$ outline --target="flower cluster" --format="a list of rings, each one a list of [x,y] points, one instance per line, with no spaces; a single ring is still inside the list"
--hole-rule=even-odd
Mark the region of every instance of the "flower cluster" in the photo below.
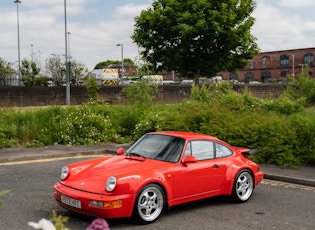
[[[53,223],[51,221],[44,218],[42,218],[38,223],[34,222],[29,222],[28,224],[29,226],[35,228],[33,229],[50,230],[57,230],[57,229]],[[87,230],[110,230],[109,226],[105,219],[100,218],[96,218],[86,229]],[[65,228],[59,229],[58,227],[58,230],[65,230],[70,228]]]

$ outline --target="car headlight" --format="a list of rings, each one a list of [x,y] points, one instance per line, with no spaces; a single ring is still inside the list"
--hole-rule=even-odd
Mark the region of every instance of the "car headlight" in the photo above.
[[[115,189],[117,182],[116,177],[114,176],[112,176],[108,178],[106,182],[106,191],[111,192]]]
[[[62,167],[60,175],[60,179],[63,180],[64,180],[68,177],[69,173],[69,170],[67,166],[63,166],[65,167]]]

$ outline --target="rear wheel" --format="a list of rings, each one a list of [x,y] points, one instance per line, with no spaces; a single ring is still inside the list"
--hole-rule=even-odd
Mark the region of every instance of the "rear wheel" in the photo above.
[[[252,174],[247,170],[241,170],[243,171],[239,172],[235,179],[233,189],[232,197],[235,202],[240,203],[245,202],[250,199],[251,196],[253,192],[254,187],[254,183]]]
[[[141,190],[138,194],[134,205],[133,212],[133,217],[136,221],[137,222],[143,224],[149,224],[157,220],[163,212],[165,203],[165,196],[163,191],[160,186],[159,186],[155,184],[149,184],[144,187]]]

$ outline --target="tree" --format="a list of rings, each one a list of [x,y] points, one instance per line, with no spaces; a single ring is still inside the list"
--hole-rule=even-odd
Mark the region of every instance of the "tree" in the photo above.
[[[22,76],[22,81],[25,86],[32,86],[36,84],[36,77],[40,72],[40,68],[38,68],[35,62],[27,60],[28,59],[23,59],[22,62],[21,73],[23,77]]]
[[[132,38],[140,48],[142,56],[157,69],[164,69],[170,71],[175,71],[183,76],[191,78],[194,77],[197,83],[200,76],[214,77],[219,71],[226,70],[232,72],[239,68],[243,68],[247,63],[248,59],[259,52],[255,37],[249,32],[255,21],[251,15],[256,5],[253,0],[201,0],[197,1],[193,0],[155,0],[149,8],[142,11],[140,15],[135,18],[135,27]]]
[[[120,64],[121,62],[122,61],[107,60],[108,61],[101,62],[97,64],[96,65],[94,68],[95,69],[103,69],[112,64]]]
[[[89,98],[91,102],[96,102],[98,99],[98,92],[99,88],[96,78],[92,76],[88,76],[87,79],[87,91]]]
[[[52,79],[53,82],[55,86],[60,86],[65,78],[65,73],[66,71],[65,64],[61,59],[60,55],[52,55],[50,58],[46,59],[46,70],[49,75],[51,75]]]
[[[0,85],[6,85],[6,80],[11,77],[14,72],[13,67],[12,69],[12,64],[8,62],[1,58],[0,59]]]
[[[82,80],[87,77],[89,73],[88,69],[85,64],[82,63],[73,59],[71,59],[71,63],[70,74],[71,83],[74,85],[79,85]]]
[[[113,60],[106,60],[108,61],[101,62],[97,64],[96,65],[94,68],[95,69],[104,69],[111,65],[121,65],[121,61]],[[124,58],[124,63],[129,64],[132,66],[134,65],[134,63],[131,59],[127,58]]]

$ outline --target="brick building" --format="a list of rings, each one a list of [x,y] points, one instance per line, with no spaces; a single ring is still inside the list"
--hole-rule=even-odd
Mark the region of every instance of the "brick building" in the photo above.
[[[315,76],[315,66],[314,64],[315,48],[305,48],[301,49],[297,49],[267,52],[260,53],[254,56],[253,59],[249,60],[248,65],[242,70],[233,73],[225,71],[218,74],[225,80],[235,80],[247,82],[253,81],[257,81],[265,83],[272,82],[278,82],[285,81],[288,76],[295,76],[301,73],[306,65],[309,65],[308,74],[311,76]]]

